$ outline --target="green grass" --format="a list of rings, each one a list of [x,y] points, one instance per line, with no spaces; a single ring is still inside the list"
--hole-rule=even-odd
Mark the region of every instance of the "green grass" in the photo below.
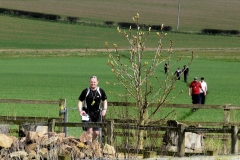
[[[107,64],[108,54],[103,54],[98,56],[89,56],[81,57],[83,56],[57,57],[44,57],[36,58],[32,57],[26,58],[16,58],[0,59],[1,63],[0,64],[2,78],[1,83],[2,98],[43,99],[50,99],[67,98],[70,105],[74,105],[80,90],[88,85],[88,78],[92,75],[97,75],[100,79],[100,85],[104,88],[109,88],[108,90],[118,91],[118,90],[122,91],[120,84],[110,88],[108,87],[105,82],[112,82],[116,81],[114,76],[111,72],[110,68]],[[237,74],[240,68],[239,61],[235,61],[229,62],[225,60],[215,60],[213,59],[207,60],[200,58],[195,58],[190,68],[189,83],[195,76],[200,77],[204,76],[209,86],[209,91],[207,101],[208,104],[228,104],[239,105],[240,103],[238,98],[239,80]],[[179,98],[173,99],[171,103],[179,103],[186,104],[190,102],[187,93],[187,84],[183,82],[183,77],[176,84],[176,90],[170,95],[174,95],[184,89],[184,92]],[[176,71],[177,67],[181,67],[188,62],[189,58],[185,58],[170,70],[172,72]],[[156,71],[156,75],[163,78],[163,67],[160,66]],[[228,98],[221,98],[227,93]],[[110,100],[114,98],[109,95]]]
[[[106,85],[106,81],[111,82],[116,82],[115,78],[107,64],[107,54],[103,54],[98,56],[84,56],[56,57],[44,57],[12,58],[0,59],[1,77],[0,89],[1,98],[30,99],[57,100],[60,98],[66,98],[67,102],[67,107],[77,109],[77,100],[81,90],[88,86],[88,80],[91,75],[97,75],[100,80],[100,87],[104,88],[107,91],[122,93],[124,90],[121,85],[112,86]],[[223,105],[225,104],[240,105],[239,97],[238,94],[240,86],[238,72],[240,68],[239,61],[233,61],[229,62],[224,59],[206,59],[202,57],[203,58],[196,58],[190,68],[189,82],[196,76],[200,77],[204,76],[209,88],[206,104],[213,104]],[[219,110],[199,110],[198,112],[190,114],[190,109],[179,109],[175,108],[176,112],[176,116],[168,117],[175,119],[194,121],[222,121],[223,117],[223,112]],[[182,90],[184,91],[180,96],[170,101],[170,103],[179,104],[191,104],[191,98],[187,95],[188,87],[186,83],[185,84],[182,79],[176,83],[176,89],[171,93],[169,98],[175,95]],[[42,111],[36,114],[41,116],[52,111],[42,107],[32,105],[33,109],[24,112],[14,104],[14,109],[9,111],[10,115],[22,115],[35,116],[38,109]],[[70,110],[70,121],[79,121],[78,110]],[[112,94],[108,94],[108,101],[124,101],[123,99],[119,98]],[[172,68],[171,71],[175,71],[178,66],[181,67],[189,60],[185,58],[184,60],[179,62],[177,66]],[[163,117],[172,109],[164,109],[166,110],[158,114],[158,118]],[[162,66],[157,71],[156,75],[160,77],[164,75]],[[8,113],[6,108],[4,113]],[[58,110],[56,106],[56,115]],[[213,113],[218,116],[212,116]],[[1,104],[1,106],[5,106],[5,104]]]
[[[34,0],[30,1],[22,0],[21,1],[17,0],[0,0],[1,7],[6,8],[45,13],[61,15],[62,16],[70,16],[79,17],[81,21],[95,23],[102,23],[106,21],[111,21],[115,22],[115,26],[119,22],[132,22],[131,16],[132,17],[139,13],[140,17],[141,23],[158,25],[162,23],[169,26],[176,30],[177,26],[178,8],[178,1],[168,0],[159,1],[153,0],[144,1],[146,0],[108,0],[100,1],[96,0],[86,1],[81,0],[55,1],[42,0],[40,1]],[[239,30],[240,22],[238,17],[240,12],[239,9],[240,2],[235,0],[223,1],[210,0],[198,1],[184,0],[186,1],[181,1],[180,20],[180,31],[199,31],[205,28],[212,28],[230,30]]]
[[[128,49],[129,45],[124,37],[118,34],[116,28],[93,27],[52,22],[41,21],[18,18],[9,17],[5,16],[0,16],[1,25],[0,40],[0,49],[33,49],[37,50],[42,49],[86,49],[86,47],[89,49],[105,49],[104,43],[109,41],[109,47],[113,47],[113,43],[117,43],[120,49]],[[213,49],[239,49],[240,37],[224,36],[212,36],[192,34],[174,33],[169,33],[162,41],[164,49],[168,49],[170,39],[173,39],[175,49],[182,49],[186,54],[186,50]],[[151,49],[156,48],[159,40],[155,32],[152,32],[150,37],[146,43],[147,49]]]
[[[66,98],[69,110],[69,121],[74,122],[79,122],[78,110],[72,110],[77,108],[78,97],[81,91],[89,85],[88,82],[90,76],[95,75],[99,77],[100,81],[99,85],[107,91],[114,91],[118,93],[125,92],[121,85],[112,86],[106,85],[106,82],[116,82],[115,76],[111,72],[107,64],[108,55],[102,50],[106,41],[111,45],[116,42],[121,50],[130,48],[124,37],[118,35],[115,28],[93,27],[42,21],[23,19],[4,16],[0,16],[1,25],[0,40],[0,75],[1,73],[0,92],[1,98],[57,100],[60,98]],[[195,76],[199,77],[204,76],[209,87],[209,91],[207,97],[207,104],[225,104],[240,105],[239,94],[240,82],[238,74],[240,69],[239,60],[240,62],[239,45],[240,41],[239,37],[225,36],[211,36],[191,34],[168,33],[167,37],[163,41],[163,45],[164,49],[168,49],[169,40],[173,38],[174,44],[174,53],[173,62],[182,52],[185,58],[172,68],[171,72],[175,71],[177,67],[181,67],[188,62],[193,49],[195,58],[190,68],[189,83]],[[48,106],[28,105],[18,105],[0,104],[1,109],[1,113],[11,116],[53,116],[58,115],[58,110],[56,105],[56,112],[53,111],[55,107]],[[195,113],[191,113],[189,109],[174,108],[176,114],[171,115],[169,118],[178,120],[201,121],[222,121],[223,117],[222,111],[218,110],[200,110]],[[176,83],[176,89],[170,94],[169,98],[173,97],[182,90],[184,91],[180,96],[171,100],[171,103],[187,104],[191,104],[191,98],[187,95],[188,85],[181,80]],[[144,56],[145,60],[150,62],[158,41],[156,33],[152,33],[151,37],[146,43],[147,49],[152,51],[147,51]],[[108,101],[125,101],[122,99],[108,93]],[[166,109],[158,113],[156,118],[163,118],[171,109]],[[163,65],[157,69],[156,75],[163,78]],[[78,134],[81,129],[77,128],[70,128],[70,134]],[[107,116],[114,116],[114,111],[109,108]],[[238,116],[231,116],[231,121],[239,121]],[[127,51],[120,51],[124,54],[123,58],[127,58],[129,54]],[[237,111],[231,115],[238,115]],[[89,51],[85,52],[86,45]],[[99,49],[93,52],[90,49]],[[166,52],[162,54],[165,56]]]

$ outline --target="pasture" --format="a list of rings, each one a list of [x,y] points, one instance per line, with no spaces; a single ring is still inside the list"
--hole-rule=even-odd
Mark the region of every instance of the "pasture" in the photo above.
[[[0,15],[1,26],[0,27],[0,61],[1,75],[0,92],[1,98],[58,100],[56,99],[63,98],[67,99],[67,107],[72,108],[77,108],[77,100],[81,90],[88,86],[88,80],[90,76],[95,75],[99,77],[100,81],[100,86],[106,90],[119,93],[124,91],[121,85],[109,86],[105,82],[117,82],[107,63],[108,55],[104,48],[104,43],[109,41],[109,44],[117,43],[123,55],[127,59],[129,54],[126,50],[129,46],[124,37],[118,34],[115,28],[85,26],[52,22],[25,19]],[[173,38],[174,44],[174,55],[172,61],[175,61],[180,54],[184,54],[183,59],[170,69],[173,73],[178,67],[181,67],[188,62],[192,50],[194,50],[194,58],[193,63],[190,67],[189,83],[196,76],[200,78],[203,76],[208,84],[209,90],[207,97],[207,104],[225,104],[240,105],[239,95],[240,81],[238,73],[240,69],[239,61],[240,61],[239,47],[240,41],[239,37],[229,36],[212,36],[193,34],[176,33],[170,32],[163,41],[164,50],[168,50],[169,40]],[[200,110],[194,114],[188,109],[176,109],[176,114],[170,118],[175,119],[197,121],[222,121],[223,116],[221,111],[213,110]],[[0,104],[3,111],[0,113],[12,116],[18,115],[33,116],[50,116],[55,113],[52,109],[45,106],[38,106],[28,109],[31,106],[6,105]],[[185,14],[193,18],[187,17],[189,23],[185,22],[181,24],[186,31],[199,31],[203,27],[215,27],[210,25],[219,24],[221,29],[236,29],[238,21],[234,20],[235,16],[233,16],[232,23],[220,23],[224,18],[221,12],[222,19],[215,17],[216,23],[209,23],[208,19],[201,20],[195,17],[191,14]],[[89,16],[85,15],[86,20],[95,21],[99,21],[112,20],[118,17],[117,21],[126,21],[125,16],[129,21],[138,11],[143,17],[141,21],[152,24],[156,21],[156,17],[151,21],[146,21],[150,13],[140,13],[141,10],[132,12],[122,16],[118,16],[114,13],[112,18],[99,14],[93,14],[106,17],[104,18]],[[181,80],[176,83],[176,89],[170,94],[169,98],[173,97],[182,90],[184,92],[179,96],[172,99],[169,103],[190,104],[192,100],[187,96],[188,85]],[[151,37],[146,44],[147,50],[144,60],[151,61],[151,57],[154,53],[158,40],[155,32],[153,32]],[[49,10],[50,5],[44,8],[44,12],[69,15],[73,16],[76,13],[70,12],[65,13],[63,9],[60,13],[55,10]],[[71,110],[69,120],[73,122],[79,122],[78,110]],[[19,1],[13,6],[17,9],[25,9],[26,1]],[[123,101],[125,100],[108,93],[108,101]],[[155,73],[158,77],[164,76],[162,64]],[[14,1],[0,1],[4,7],[11,7]],[[167,14],[168,19],[162,19],[174,25],[176,20],[171,20],[171,14]],[[71,129],[69,134],[77,135],[81,129]],[[164,4],[163,8],[170,10],[176,8],[169,4]],[[77,1],[69,1],[64,3],[72,2],[72,6],[76,6]],[[32,4],[31,10],[38,11],[36,6]],[[239,2],[227,3],[235,6],[233,10]],[[164,116],[165,111],[158,114],[159,117]],[[239,120],[236,115],[231,121]],[[202,4],[215,3],[212,0]],[[200,1],[190,5],[199,5]],[[230,14],[226,11],[226,15],[225,20]],[[108,115],[112,115],[110,107]],[[170,3],[174,1],[163,1],[167,3]],[[188,12],[195,13],[190,9]],[[223,7],[225,3],[218,6]],[[159,11],[157,8],[152,11]],[[44,4],[42,0],[39,4]],[[159,15],[157,14],[151,13],[151,15]],[[232,15],[237,12],[231,12]],[[168,5],[173,7],[168,8]],[[207,24],[200,24],[202,22]]]
[[[120,49],[128,49],[129,45],[124,37],[118,34],[116,28],[97,27],[89,26],[76,25],[60,23],[26,19],[4,16],[0,15],[1,27],[0,45],[0,49],[8,49],[12,50],[17,49],[36,49],[34,50],[43,49],[86,49],[86,47],[89,49],[104,49],[104,43],[109,41],[109,46],[113,48],[113,43],[117,43]],[[169,32],[166,38],[163,39],[163,45],[164,49],[168,49],[169,44],[169,40],[172,39],[174,43],[173,45],[174,49],[186,51],[187,49],[190,53],[192,49],[193,50],[217,50],[221,53],[223,48],[231,53],[234,48],[237,53],[239,50],[239,45],[240,41],[239,37],[231,36],[215,36],[201,35],[195,34],[173,33]],[[152,32],[150,37],[146,43],[147,49],[152,49],[156,48],[159,40],[156,32]]]
[[[1,98],[30,99],[56,100],[60,98],[66,98],[67,102],[67,107],[77,109],[77,99],[82,89],[88,86],[88,80],[91,75],[97,75],[100,80],[100,86],[108,92],[124,93],[124,90],[121,85],[110,86],[105,83],[108,82],[116,82],[114,75],[111,73],[110,68],[107,64],[108,55],[104,53],[86,56],[78,55],[69,56],[61,56],[37,55],[30,56],[25,57],[3,58],[0,59],[1,77],[1,91],[0,89]],[[189,83],[195,76],[199,77],[204,76],[209,88],[206,104],[216,104],[223,105],[225,104],[240,105],[239,96],[239,76],[236,76],[240,68],[238,60],[230,59],[196,57],[190,67]],[[223,119],[223,114],[221,110],[200,110],[193,114],[190,109],[179,109],[175,108],[176,111],[174,117],[169,117],[174,119],[194,121],[208,121],[221,122]],[[22,105],[5,105],[6,109],[1,114],[24,116],[56,116],[58,113],[56,108],[55,112],[46,106],[34,106],[22,107]],[[188,87],[186,83],[183,82],[183,77],[181,80],[176,83],[176,89],[170,94],[169,98],[173,97],[183,90],[183,93],[179,96],[171,100],[170,103],[177,104],[191,104],[191,98],[187,95],[188,91]],[[71,110],[69,115],[70,121],[77,122],[79,121],[78,110]],[[108,97],[109,101],[123,101],[125,100],[108,93]],[[161,65],[156,73],[157,76],[164,77],[163,68]],[[177,63],[180,67],[187,63],[188,59],[187,55],[182,62]],[[158,114],[158,118],[165,117],[163,113],[169,111],[169,109]],[[112,115],[111,111],[111,107],[108,108],[109,116]],[[175,71],[177,66],[171,69],[171,72]],[[237,116],[231,120],[236,121]],[[3,109],[3,103],[1,108]],[[32,108],[30,110],[26,108]]]
[[[122,1],[114,0],[106,0],[102,1],[96,0],[86,1],[82,0],[54,1],[43,0],[39,1],[35,0],[30,1],[22,0],[0,0],[1,7],[5,8],[44,13],[61,15],[62,16],[66,16],[78,17],[83,22],[98,24],[102,24],[107,21],[111,21],[115,22],[114,26],[119,22],[132,22],[131,18],[137,13],[139,13],[141,18],[141,23],[155,25],[164,24],[172,27],[175,31],[177,27],[178,11],[178,0],[163,0],[159,1],[155,0],[120,0]],[[232,30],[239,30],[240,23],[239,18],[239,10],[240,2],[236,0],[221,1],[211,0],[197,1],[185,0],[180,2],[180,30],[189,32],[190,31],[198,32],[206,28]]]

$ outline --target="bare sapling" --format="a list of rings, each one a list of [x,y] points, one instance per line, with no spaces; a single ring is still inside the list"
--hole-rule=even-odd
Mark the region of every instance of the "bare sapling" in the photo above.
[[[136,111],[125,111],[126,114],[119,113],[120,119],[132,117],[130,119],[135,119],[138,126],[145,126],[149,124],[152,120],[155,114],[160,112],[160,108],[166,103],[169,103],[170,100],[176,97],[169,97],[170,92],[174,90],[177,79],[174,74],[169,71],[174,65],[182,59],[182,55],[174,61],[172,63],[171,58],[173,54],[173,42],[174,41],[170,40],[168,49],[163,49],[162,40],[168,35],[164,31],[164,25],[162,24],[158,32],[154,31],[159,38],[158,45],[153,51],[154,53],[152,58],[147,60],[144,56],[146,53],[146,51],[152,51],[152,49],[146,47],[145,45],[151,34],[151,27],[148,28],[148,30],[143,31],[139,22],[139,14],[138,14],[132,18],[136,24],[136,28],[131,26],[130,26],[128,31],[125,31],[117,27],[117,31],[126,38],[130,45],[128,60],[121,55],[124,53],[119,51],[117,44],[114,44],[114,49],[113,53],[108,47],[108,43],[104,42],[106,47],[109,55],[108,64],[111,68],[111,70],[115,75],[118,82],[114,83],[107,82],[107,84],[112,85],[118,84],[122,85],[125,89],[125,93],[111,93],[121,97],[125,97],[126,101],[129,100],[132,102],[136,103],[136,109],[132,109],[132,106],[128,106],[127,110],[131,109]],[[136,148],[143,149],[144,139],[144,130],[139,130],[136,134],[134,142],[135,142]],[[168,71],[166,74],[162,74],[156,71],[159,66],[162,70],[164,62],[168,64]],[[151,112],[149,112],[149,105],[154,104],[158,104],[151,108]],[[193,54],[188,63],[188,67],[192,62],[193,58]],[[160,120],[163,120],[172,113],[168,113],[164,118]]]

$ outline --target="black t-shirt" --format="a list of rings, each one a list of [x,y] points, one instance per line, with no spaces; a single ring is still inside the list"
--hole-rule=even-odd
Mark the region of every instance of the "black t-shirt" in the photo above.
[[[183,69],[184,75],[187,75],[189,71],[189,68],[185,68]]]
[[[85,97],[86,99],[87,109],[89,111],[91,111],[98,110],[100,106],[101,101],[105,101],[107,98],[107,97],[104,90],[100,88],[99,89],[99,90],[101,94],[101,96],[96,88],[96,90],[91,90],[91,88],[89,92],[87,96],[87,98],[86,95],[88,91],[88,88],[87,88],[83,90],[80,95],[78,99],[79,100],[83,102],[84,100],[85,102]]]

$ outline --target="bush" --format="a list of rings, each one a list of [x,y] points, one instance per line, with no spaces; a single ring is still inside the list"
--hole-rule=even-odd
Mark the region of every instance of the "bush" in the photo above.
[[[77,17],[67,17],[67,21],[72,22],[70,23],[74,23],[78,22],[79,18]]]
[[[152,25],[151,28],[153,30],[157,30],[155,31],[160,30],[161,30],[161,25]],[[163,31],[172,31],[172,27],[170,26],[164,26]]]
[[[218,34],[225,35],[238,35],[239,33],[239,31],[237,30],[227,30],[213,29],[203,29],[202,32],[204,34],[210,34],[214,35]]]
[[[139,27],[143,29],[149,29],[147,28],[151,27],[151,29],[157,31],[157,30],[161,30],[161,25],[153,25],[139,24]],[[130,25],[132,27],[130,28],[136,29],[136,27],[137,27],[135,23],[123,22],[119,22],[118,25],[119,27],[124,28],[129,28]],[[164,26],[163,31],[172,31],[172,27],[170,26]]]
[[[112,21],[107,21],[103,23],[107,24],[105,25],[112,26],[114,22]]]
[[[9,14],[16,16],[22,16],[22,17],[24,16],[34,18],[41,19],[52,20],[56,20],[60,19],[60,16],[52,14],[47,14],[35,12],[24,11],[20,10],[14,10],[10,9],[0,8],[0,13]]]

